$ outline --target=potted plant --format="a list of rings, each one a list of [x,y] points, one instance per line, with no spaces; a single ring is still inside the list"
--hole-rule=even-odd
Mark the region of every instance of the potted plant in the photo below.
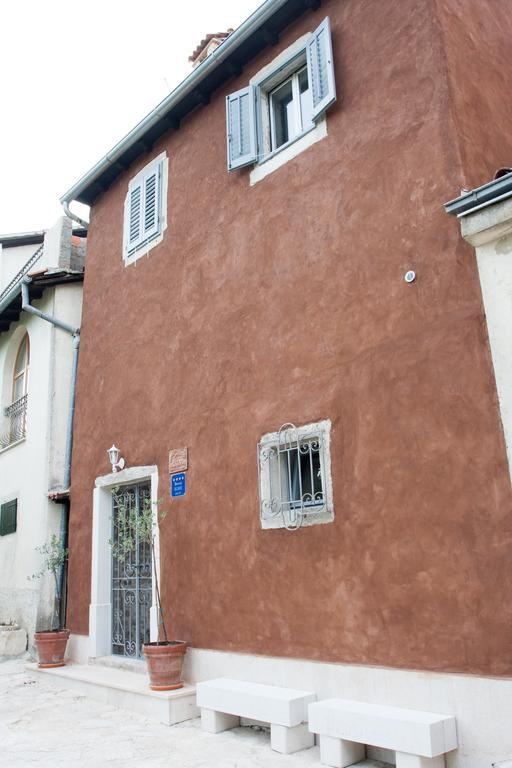
[[[51,668],[63,666],[67,642],[69,635],[69,630],[61,626],[61,593],[59,576],[68,556],[68,551],[56,535],[52,534],[51,539],[35,549],[43,556],[43,565],[40,571],[32,575],[30,579],[39,579],[47,573],[52,574],[55,582],[54,603],[50,629],[42,631],[35,632],[34,638],[38,654],[38,667],[43,668]]]
[[[149,545],[151,554],[158,621],[158,633],[156,642],[143,643],[143,653],[146,659],[150,681],[150,689],[157,691],[173,690],[183,687],[182,672],[184,659],[187,649],[187,642],[169,639],[161,602],[155,551],[155,533],[158,522],[166,517],[166,511],[159,509],[159,502],[152,502],[147,496],[142,499],[138,509],[133,505],[127,504],[127,495],[115,487],[112,492],[114,497],[116,512],[114,523],[116,531],[115,540],[110,541],[113,556],[122,564],[140,543]]]

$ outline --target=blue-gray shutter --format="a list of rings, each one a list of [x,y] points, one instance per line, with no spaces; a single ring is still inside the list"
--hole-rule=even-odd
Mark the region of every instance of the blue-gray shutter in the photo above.
[[[0,508],[0,536],[11,534],[16,532],[17,522],[17,500],[15,500],[2,504]]]
[[[132,185],[130,185],[126,202],[125,221],[125,233],[126,237],[125,248],[128,253],[135,249],[138,245],[141,239],[143,219],[143,189],[142,182]]]
[[[150,238],[159,232],[160,228],[161,214],[161,162],[157,167],[153,167],[150,172],[144,174],[143,185],[143,203],[142,234],[141,236],[143,241]]]
[[[228,96],[226,102],[227,120],[227,159],[229,171],[247,165],[256,161],[257,157],[255,104],[255,87],[250,85]]]
[[[307,57],[308,75],[312,91],[313,117],[315,121],[336,99],[336,95],[330,25],[329,17],[326,17],[317,29],[312,33],[307,45]]]

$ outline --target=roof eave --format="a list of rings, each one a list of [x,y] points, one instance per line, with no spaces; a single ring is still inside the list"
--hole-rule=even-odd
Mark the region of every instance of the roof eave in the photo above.
[[[76,183],[59,199],[62,204],[77,201],[90,205],[105,188],[100,182],[101,175],[114,168],[114,178],[127,167],[121,160],[123,154],[136,145],[141,144],[141,151],[149,149],[145,138],[148,132],[161,121],[166,119],[173,108],[178,106],[184,99],[197,91],[207,100],[206,94],[201,94],[199,87],[206,77],[211,74],[220,66],[273,17],[279,10],[290,5],[294,19],[307,10],[313,10],[319,7],[321,0],[266,0],[254,13],[233,32],[161,102]],[[173,128],[171,119],[168,129]]]
[[[13,247],[17,247],[25,245],[39,244],[44,242],[45,230],[39,230],[41,231],[36,231],[12,234],[0,235],[0,243],[4,248]]]
[[[33,278],[29,284],[29,293],[31,300],[36,299],[41,297],[45,289],[71,283],[82,282],[84,278],[84,271],[62,270],[52,272],[48,271]],[[11,323],[18,321],[22,311],[21,291],[22,279],[19,281],[5,297],[0,302],[0,333],[8,331]]]
[[[445,211],[450,215],[454,215],[460,218],[478,210],[498,202],[512,196],[512,172],[497,179],[487,183],[444,204]]]

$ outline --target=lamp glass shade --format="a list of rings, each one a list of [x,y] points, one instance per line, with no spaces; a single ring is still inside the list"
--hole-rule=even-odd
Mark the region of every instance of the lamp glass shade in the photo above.
[[[120,452],[118,448],[117,448],[114,443],[111,448],[108,450],[108,454],[110,462],[113,465],[117,464],[119,457]]]

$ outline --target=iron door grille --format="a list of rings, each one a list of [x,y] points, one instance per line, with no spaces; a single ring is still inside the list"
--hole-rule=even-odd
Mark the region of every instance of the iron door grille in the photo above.
[[[112,555],[112,654],[134,658],[142,658],[142,645],[150,641],[150,610],[152,602],[152,582],[151,549],[150,543],[139,539],[137,529],[127,532],[133,536],[134,547],[121,560]],[[113,513],[112,540],[114,545],[118,542],[120,533],[119,508],[123,507],[128,513],[134,509],[138,516],[144,507],[151,503],[149,483],[121,488],[113,497]],[[122,516],[126,519],[129,515]]]

